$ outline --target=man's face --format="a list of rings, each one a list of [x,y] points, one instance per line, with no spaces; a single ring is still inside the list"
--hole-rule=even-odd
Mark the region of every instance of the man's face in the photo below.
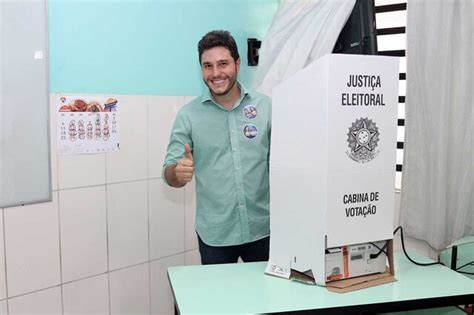
[[[204,51],[201,56],[201,69],[204,82],[215,96],[221,96],[226,95],[235,85],[238,73],[240,69],[240,58],[235,62],[230,53],[230,52],[227,48],[218,46]]]

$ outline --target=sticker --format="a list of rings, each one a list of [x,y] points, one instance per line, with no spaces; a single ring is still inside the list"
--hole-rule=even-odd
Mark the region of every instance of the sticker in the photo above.
[[[266,274],[284,278],[289,279],[291,272],[292,271],[288,268],[285,268],[277,265],[269,261],[265,270],[265,272]]]
[[[256,126],[252,124],[246,124],[243,130],[244,136],[250,139],[251,139],[255,138],[258,134],[258,130]]]
[[[253,105],[248,105],[243,108],[243,110],[244,116],[249,119],[254,119],[257,115],[257,110],[255,106]]]

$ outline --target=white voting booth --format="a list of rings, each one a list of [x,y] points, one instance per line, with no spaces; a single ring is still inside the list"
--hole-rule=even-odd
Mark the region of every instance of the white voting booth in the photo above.
[[[288,278],[292,270],[312,275],[317,285],[326,285],[325,254],[329,248],[372,242],[391,240],[393,236],[394,187],[395,179],[398,92],[398,58],[374,56],[328,54],[322,57],[273,89],[272,124],[272,141],[270,165],[271,217],[271,234],[270,259],[266,270],[267,274]]]

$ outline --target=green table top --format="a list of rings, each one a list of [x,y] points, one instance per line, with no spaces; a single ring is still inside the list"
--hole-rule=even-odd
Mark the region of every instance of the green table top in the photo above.
[[[177,305],[181,314],[237,313],[242,314],[280,312],[300,310],[317,309],[396,302],[465,295],[474,295],[474,281],[443,266],[439,265],[424,267],[415,265],[408,261],[402,253],[395,253],[395,277],[399,281],[357,291],[342,294],[329,292],[325,287],[316,286],[270,276],[264,274],[266,263],[256,263],[170,267],[167,271]],[[428,258],[414,254],[409,255],[420,262],[431,262]]]

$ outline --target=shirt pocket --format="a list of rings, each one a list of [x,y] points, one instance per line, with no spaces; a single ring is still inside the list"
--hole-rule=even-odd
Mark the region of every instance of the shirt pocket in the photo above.
[[[230,142],[229,135],[229,131],[227,125],[218,120],[210,120],[206,121],[201,121],[195,124],[192,135],[194,147],[194,153],[205,159],[214,159],[225,153]]]

